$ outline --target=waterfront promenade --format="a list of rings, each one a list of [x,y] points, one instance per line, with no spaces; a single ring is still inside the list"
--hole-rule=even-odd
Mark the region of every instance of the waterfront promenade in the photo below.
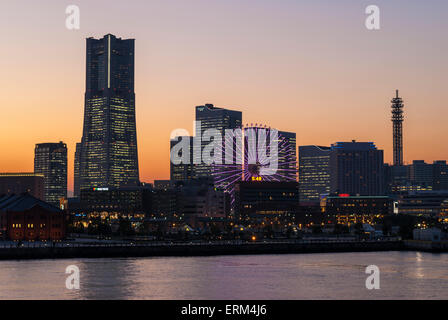
[[[316,239],[296,240],[287,239],[283,240],[255,241],[232,240],[216,241],[197,241],[183,242],[161,241],[142,242],[132,241],[113,241],[109,240],[99,241],[84,241],[80,242],[70,241],[52,243],[48,242],[28,242],[24,243],[10,242],[0,242],[0,260],[17,259],[46,259],[69,258],[94,258],[127,257],[174,256],[203,256],[226,255],[275,254],[318,253],[347,252],[398,251],[410,250],[415,251],[438,252],[448,252],[448,242],[438,242],[440,243],[408,240],[404,241],[398,239],[376,240],[334,239]]]
[[[404,249],[403,242],[396,240],[370,241],[359,241],[342,239],[322,240],[315,239],[311,240],[283,240],[261,241],[244,241],[240,240],[222,241],[160,242],[153,241],[141,243],[130,241],[58,242],[54,243],[36,242],[19,243],[9,242],[0,243],[0,259],[12,259],[77,258],[124,257],[169,256],[201,256],[224,255],[253,254],[284,254],[330,252],[354,252],[377,251],[391,251]]]

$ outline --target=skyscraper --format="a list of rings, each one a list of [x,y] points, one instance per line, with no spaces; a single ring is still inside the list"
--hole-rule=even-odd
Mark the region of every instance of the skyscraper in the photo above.
[[[79,198],[80,194],[80,165],[81,147],[81,143],[76,143],[76,147],[74,159],[74,196]]]
[[[369,196],[378,196],[384,194],[384,169],[383,150],[378,150],[373,142],[357,142],[354,140],[351,142],[339,142],[332,145],[330,153],[330,192],[354,195]]]
[[[134,39],[121,39],[109,34],[100,39],[88,38],[86,52],[86,86],[83,135],[80,148],[79,165],[79,189],[86,189],[94,187],[118,187],[126,185],[138,185],[139,179],[135,109],[134,74]]]
[[[298,168],[297,159],[297,152],[296,133],[283,131],[279,131],[279,137],[283,138],[279,143],[279,174],[283,175],[283,181],[291,181],[290,177],[295,177],[295,181],[297,181]]]
[[[196,106],[196,122],[200,122],[200,126],[197,126],[195,130],[196,137],[202,137],[205,131],[209,129],[216,129],[222,137],[225,137],[225,129],[232,129],[241,128],[242,122],[242,112],[230,110],[222,108],[214,107],[213,104],[206,104],[203,106]],[[197,178],[211,178],[212,166],[205,164],[202,159],[198,159],[199,153],[195,155],[195,173]],[[201,139],[201,156],[204,149],[211,142]],[[222,160],[224,164],[225,156],[225,151],[223,147]],[[225,142],[223,138],[223,146]]]
[[[308,146],[299,146],[299,187],[300,201],[301,203],[312,202],[318,204],[320,203],[321,196],[330,193],[330,169],[329,165],[330,159],[330,147],[310,145]]]
[[[187,181],[196,179],[193,161],[193,137],[189,136],[179,136],[170,140],[170,149],[172,149],[178,142],[185,138],[188,142],[188,150],[184,150],[189,152],[188,163],[183,163],[174,164],[173,161],[170,161],[170,181]],[[182,154],[180,151],[178,156],[182,158]]]
[[[44,177],[44,197],[45,201],[58,207],[59,207],[61,198],[67,198],[67,148],[65,143],[60,142],[58,143],[48,143],[36,144],[35,150],[34,167],[34,172],[37,174],[42,174]]]

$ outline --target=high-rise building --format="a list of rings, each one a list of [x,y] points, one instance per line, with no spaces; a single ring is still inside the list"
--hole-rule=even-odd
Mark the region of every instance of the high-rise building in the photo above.
[[[35,150],[34,167],[34,172],[37,174],[42,174],[44,177],[44,195],[45,201],[58,207],[59,207],[61,198],[67,198],[67,147],[65,143],[60,142],[58,143],[48,143],[36,144]]]
[[[80,193],[80,165],[81,147],[81,143],[76,143],[76,149],[74,159],[74,195],[75,197],[79,197]]]
[[[295,181],[297,181],[298,170],[297,157],[297,152],[296,133],[283,131],[279,131],[279,137],[281,137],[281,141],[279,143],[279,174],[286,176],[281,181],[291,181],[290,177],[295,177]]]
[[[321,201],[321,197],[330,193],[330,169],[329,165],[330,159],[330,147],[310,145],[308,146],[299,146],[299,187],[300,201],[301,203],[312,202],[317,204]]]
[[[383,150],[378,150],[373,142],[357,142],[354,140],[351,142],[337,142],[331,146],[330,157],[330,192],[334,193],[367,196],[378,196],[384,194],[384,176],[383,172],[384,168]]]
[[[411,184],[415,186],[420,186],[428,190],[432,190],[433,186],[433,165],[427,163],[423,160],[414,160],[412,164],[408,166],[408,177]]]
[[[211,129],[216,129],[221,136],[225,138],[225,129],[234,129],[241,128],[242,124],[242,112],[230,110],[213,106],[213,104],[206,104],[203,106],[196,106],[196,124],[195,133],[196,137],[203,137],[204,131]],[[210,141],[206,141],[205,139],[201,139],[200,149],[201,153],[194,154],[195,169],[195,173],[198,178],[211,178],[212,174],[212,166],[204,163],[203,158],[199,159],[205,147],[210,144]],[[223,164],[225,159],[225,150],[224,146],[225,142],[223,138],[222,158]],[[234,151],[237,151],[236,147]]]
[[[83,134],[80,148],[79,167],[79,189],[86,189],[96,187],[116,187],[139,184],[139,177],[135,107],[134,76],[134,39],[121,39],[109,34],[100,39],[88,38],[86,52],[86,87]]]
[[[189,136],[179,136],[170,140],[170,149],[173,150],[173,148],[176,144],[181,143],[185,138],[188,142],[188,150],[180,150],[178,156],[181,160],[183,156],[181,152],[188,152],[188,157],[184,157],[187,161],[179,163],[173,163],[173,159],[171,159],[170,164],[170,180],[175,181],[187,181],[196,179],[193,161],[193,137]]]

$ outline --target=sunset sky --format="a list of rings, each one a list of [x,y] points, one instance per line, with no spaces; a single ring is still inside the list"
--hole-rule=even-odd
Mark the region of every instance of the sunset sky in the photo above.
[[[385,161],[392,160],[392,125],[390,119],[390,101],[398,88],[405,104],[404,143],[405,161],[448,159],[448,108],[448,78],[448,1],[444,0],[189,0],[131,0],[125,1],[93,0],[18,0],[12,1],[2,0],[0,14],[0,29],[2,40],[0,90],[0,172],[33,171],[34,144],[39,143],[65,141],[69,149],[69,189],[72,190],[75,143],[81,141],[85,84],[85,37],[99,38],[108,33],[124,38],[136,38],[136,100],[140,177],[143,182],[169,178],[169,138],[172,130],[182,127],[192,132],[195,106],[208,103],[243,111],[243,123],[264,123],[280,130],[297,132],[297,145],[329,145],[337,141],[374,141],[378,147],[385,150]],[[365,8],[373,3],[381,8],[381,31],[368,31],[365,26]],[[81,15],[81,29],[70,31],[65,26],[65,7],[71,4],[79,5]]]

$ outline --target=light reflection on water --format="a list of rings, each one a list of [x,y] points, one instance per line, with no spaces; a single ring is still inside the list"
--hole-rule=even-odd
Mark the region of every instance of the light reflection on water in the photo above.
[[[23,261],[0,261],[0,299],[200,299],[381,299],[448,299],[448,254],[436,254],[412,252],[379,252],[375,253],[350,253],[238,256],[98,259],[37,260]],[[377,265],[381,271],[381,290],[366,290],[365,285],[365,267],[372,264]],[[80,268],[81,282],[81,290],[69,290],[65,288],[65,268],[69,265],[76,265]]]

